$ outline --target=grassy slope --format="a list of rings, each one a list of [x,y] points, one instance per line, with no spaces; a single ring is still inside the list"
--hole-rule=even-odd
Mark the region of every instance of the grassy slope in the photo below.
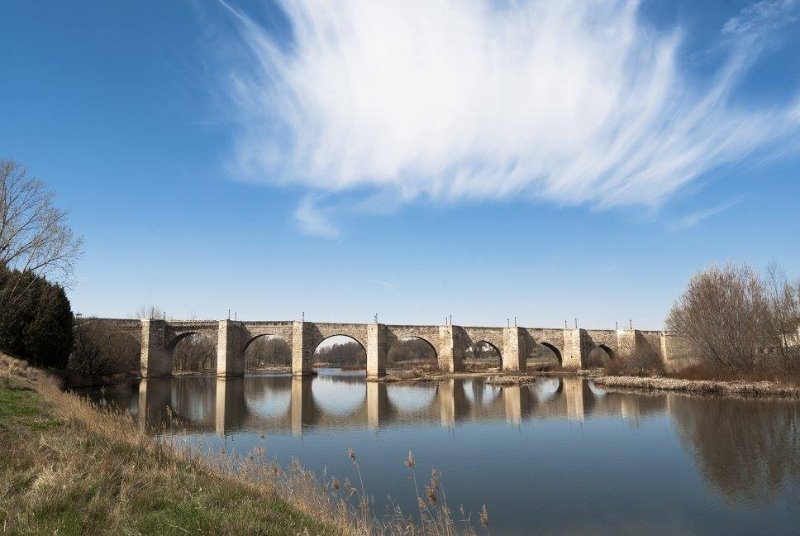
[[[222,475],[214,474],[200,464],[151,441],[131,428],[131,423],[94,409],[73,396],[61,393],[41,380],[33,382],[12,374],[0,374],[0,533],[117,534],[332,534],[337,532],[295,509],[269,493]]]

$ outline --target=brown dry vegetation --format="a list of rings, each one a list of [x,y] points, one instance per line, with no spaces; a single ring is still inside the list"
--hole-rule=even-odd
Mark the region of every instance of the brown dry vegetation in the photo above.
[[[725,370],[703,364],[695,364],[672,373],[665,374],[669,377],[679,379],[706,381],[723,381],[774,382],[796,387],[800,387],[800,374],[792,373],[776,368],[768,368],[758,367],[748,371]]]
[[[177,451],[138,432],[130,419],[91,405],[76,396],[62,392],[42,373],[19,362],[3,359],[0,381],[0,490],[0,525],[7,534],[184,534],[188,533],[333,534],[345,532],[333,523],[325,523],[290,505],[267,488],[247,484],[223,472],[210,470],[193,454]]]
[[[795,387],[772,381],[741,381],[691,380],[675,378],[618,376],[602,376],[593,380],[596,384],[605,388],[618,389],[632,389],[665,390],[698,394],[794,398],[800,398],[800,387]]]
[[[665,367],[662,359],[659,353],[652,349],[646,348],[637,348],[628,356],[622,359],[615,359],[608,362],[605,367],[605,373],[611,375],[621,376],[625,375],[630,376],[651,376],[655,375],[660,376],[665,374]]]
[[[358,534],[473,534],[469,518],[455,522],[443,496],[436,473],[420,502],[420,511],[411,519],[395,508],[391,517],[380,520],[374,516],[375,508],[364,489],[332,478],[320,479],[297,463],[286,469],[269,462],[262,448],[242,457],[202,455],[152,439],[139,431],[132,419],[60,390],[51,375],[0,354],[0,531],[12,534]],[[352,452],[351,460],[360,481],[357,456]]]
[[[792,282],[776,267],[771,267],[763,277],[746,265],[731,265],[722,268],[714,267],[694,276],[683,294],[671,310],[667,320],[667,329],[685,338],[703,372],[711,372],[717,379],[733,375],[740,379],[755,375],[796,377],[800,372],[800,282]]]

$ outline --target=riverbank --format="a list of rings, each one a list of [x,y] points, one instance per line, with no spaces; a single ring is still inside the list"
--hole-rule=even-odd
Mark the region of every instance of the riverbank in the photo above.
[[[694,380],[674,378],[656,377],[609,376],[596,376],[591,379],[597,385],[607,390],[627,390],[631,389],[644,390],[658,390],[710,395],[757,397],[795,398],[800,398],[800,388],[771,381],[728,381]]]
[[[296,461],[286,468],[274,463],[263,446],[246,453],[212,453],[180,448],[145,434],[130,415],[116,413],[106,406],[95,405],[75,394],[60,390],[60,377],[0,354],[0,507],[0,532],[15,534],[222,534],[311,535],[346,534],[365,535],[475,535],[471,521],[453,520],[445,502],[432,502],[426,509],[423,524],[402,513],[393,503],[386,505],[392,516],[381,517],[374,500],[346,479],[342,482],[329,475],[320,478]],[[362,478],[355,452],[348,453],[358,479]]]
[[[134,427],[132,420],[95,407],[76,396],[59,391],[52,377],[17,361],[0,356],[0,482],[0,523],[4,533],[67,534],[199,534],[222,533],[286,535],[303,534],[341,534],[345,531],[300,510],[264,486],[253,485],[210,467],[197,457],[177,451],[142,434]]]

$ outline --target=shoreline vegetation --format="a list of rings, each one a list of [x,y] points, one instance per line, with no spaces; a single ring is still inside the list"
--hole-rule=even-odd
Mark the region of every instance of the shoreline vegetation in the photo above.
[[[329,476],[320,478],[296,461],[286,468],[270,460],[263,446],[247,454],[202,453],[146,435],[128,414],[122,414],[59,388],[60,377],[0,353],[0,482],[0,525],[3,533],[18,534],[64,533],[69,534],[266,534],[270,535],[321,534],[392,535],[406,534],[435,535],[477,534],[469,515],[452,513],[443,500],[440,475],[434,471],[425,496],[419,498],[420,509],[411,516],[390,504],[387,516],[379,520],[375,512],[381,509],[361,486]],[[353,483],[362,481],[356,452],[347,452],[353,467]],[[415,465],[411,452],[407,460],[402,460],[413,477]],[[488,526],[488,515],[485,510],[475,514],[483,526]]]
[[[669,391],[693,394],[722,396],[800,398],[800,387],[774,381],[762,380],[753,381],[743,380],[699,380],[665,377],[608,376],[603,375],[591,378],[595,384],[609,391],[629,390],[631,389],[649,391]]]

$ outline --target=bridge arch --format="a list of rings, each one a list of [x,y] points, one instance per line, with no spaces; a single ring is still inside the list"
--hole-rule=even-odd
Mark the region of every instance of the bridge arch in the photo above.
[[[216,333],[200,329],[189,329],[168,334],[167,342],[164,347],[170,356],[172,370],[187,371],[212,371],[216,369],[217,351],[217,342]]]
[[[170,338],[164,348],[171,352],[174,351],[175,347],[183,340],[188,337],[200,334],[196,331],[188,331],[186,332],[175,335]]]
[[[502,368],[502,353],[499,347],[492,342],[483,339],[479,339],[468,346],[465,352],[465,365],[472,368],[489,368],[498,367]]]
[[[616,357],[613,349],[605,344],[596,344],[590,351],[587,358],[589,367],[604,367]]]
[[[562,366],[562,355],[560,349],[554,344],[546,340],[541,340],[537,341],[532,341],[532,346],[529,350],[526,357],[527,361],[527,365],[530,369],[559,367]]]
[[[439,354],[434,344],[422,336],[407,335],[396,339],[387,345],[387,367],[392,368],[400,368],[419,367],[435,369],[439,369]]]
[[[278,366],[291,366],[292,350],[291,341],[279,334],[267,333],[259,333],[249,338],[244,345],[241,352],[244,363],[244,370]]]
[[[315,342],[312,347],[312,366],[326,365],[330,365],[341,368],[366,369],[367,351],[366,345],[356,337],[344,332],[339,333],[333,333]]]

